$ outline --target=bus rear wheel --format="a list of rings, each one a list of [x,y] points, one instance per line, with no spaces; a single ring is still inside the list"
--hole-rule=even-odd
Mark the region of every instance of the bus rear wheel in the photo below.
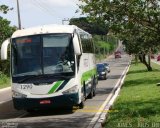
[[[93,78],[92,82],[91,85],[92,83],[91,87],[91,91],[88,97],[88,98],[92,99],[96,94],[96,80],[97,79]]]
[[[96,91],[97,79],[94,78],[93,83],[93,96],[96,96]]]

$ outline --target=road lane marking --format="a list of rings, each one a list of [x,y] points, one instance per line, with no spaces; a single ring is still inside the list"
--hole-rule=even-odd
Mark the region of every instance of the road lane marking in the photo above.
[[[112,90],[112,91],[104,102],[101,106],[98,111],[92,119],[88,127],[86,128],[93,128],[94,126],[94,125],[100,116],[102,112],[100,112],[100,110],[104,110],[104,108],[105,108],[107,103],[108,103],[112,96],[114,92],[113,90],[115,89]],[[117,87],[120,81],[120,78],[119,78],[117,83],[116,84],[114,88]]]
[[[92,119],[90,123],[87,128],[93,128],[96,124],[96,123],[101,115],[103,116],[101,117],[106,118],[104,117],[106,113],[102,115],[102,114],[103,112],[99,110],[107,110],[110,108],[108,107],[112,105],[106,103],[110,103],[109,102],[113,96],[115,92],[118,88],[118,86],[121,86],[119,85],[123,83],[122,79],[123,80],[124,80],[124,76],[125,74],[128,70],[129,66],[127,66],[123,71],[120,78],[118,80],[116,84],[107,98],[101,106],[98,111]],[[119,89],[118,91],[120,91]],[[106,108],[108,109],[105,109]]]
[[[93,113],[97,112],[106,113],[115,113],[120,111],[116,110],[106,110],[92,109],[83,109],[85,110],[80,110],[77,112],[82,113]]]

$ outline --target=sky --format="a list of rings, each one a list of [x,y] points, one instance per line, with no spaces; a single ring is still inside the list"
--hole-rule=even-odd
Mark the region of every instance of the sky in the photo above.
[[[43,25],[48,24],[62,24],[62,20],[67,19],[73,18],[82,17],[81,13],[75,13],[78,8],[78,0],[19,0],[20,9],[20,13],[22,28],[26,28],[30,27]],[[0,5],[3,4],[4,4],[12,8],[13,6],[13,10],[4,15],[5,14],[0,13],[0,17],[1,16],[11,21],[11,25],[14,26],[12,25],[18,26],[17,9],[16,0],[0,0]],[[64,20],[64,24],[68,24],[68,22]]]

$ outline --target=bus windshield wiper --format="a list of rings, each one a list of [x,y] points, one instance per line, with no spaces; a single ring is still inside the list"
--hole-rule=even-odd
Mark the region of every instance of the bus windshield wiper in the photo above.
[[[35,78],[40,78],[45,76],[43,75],[30,75],[32,76],[28,76],[18,82],[19,83],[25,82],[27,80]]]
[[[68,75],[64,75],[64,73],[59,73],[57,74],[45,74],[49,77],[61,78],[66,79],[73,77],[73,76]]]

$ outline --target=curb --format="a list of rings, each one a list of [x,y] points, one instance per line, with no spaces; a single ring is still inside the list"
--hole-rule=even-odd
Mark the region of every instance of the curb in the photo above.
[[[7,88],[0,89],[0,93],[7,91],[11,89],[11,87],[5,87]]]
[[[111,92],[104,103],[102,105],[100,109],[103,110],[102,112],[98,113],[96,113],[94,118],[92,120],[87,128],[102,128],[105,124],[108,113],[108,112],[112,106],[119,93],[122,86],[127,73],[130,67],[131,62],[129,62],[128,65],[123,72],[120,78],[119,78],[117,83],[116,84],[116,85]]]

